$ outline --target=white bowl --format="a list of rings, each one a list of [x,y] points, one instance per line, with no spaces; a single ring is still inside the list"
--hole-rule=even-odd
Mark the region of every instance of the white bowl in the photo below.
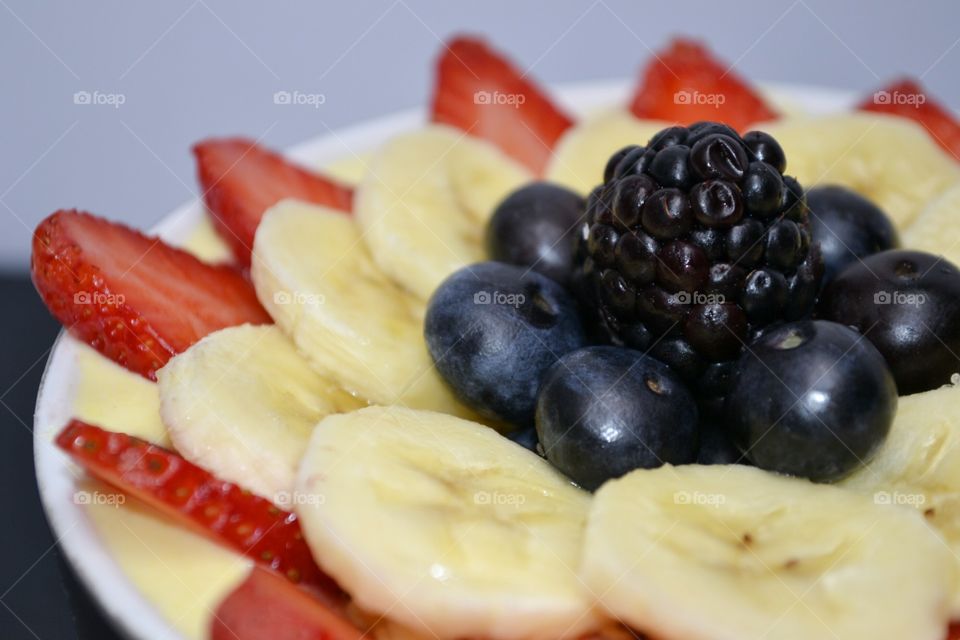
[[[43,506],[56,538],[73,568],[113,623],[128,637],[146,640],[182,640],[180,633],[170,625],[125,575],[98,533],[83,506],[75,503],[74,494],[77,490],[77,471],[67,456],[53,445],[52,440],[69,419],[78,377],[75,357],[78,344],[62,331],[53,348],[39,389],[34,422],[34,443],[36,474]],[[387,137],[419,127],[425,120],[425,110],[416,109],[379,118],[314,138],[291,149],[288,156],[309,165],[317,166],[374,149]],[[572,112],[581,115],[603,107],[625,104],[634,81],[617,80],[555,86],[554,94]],[[831,113],[849,108],[855,97],[851,92],[793,85],[769,85],[765,88],[776,100],[811,113]],[[180,207],[164,217],[152,231],[175,244],[185,240],[204,214],[203,204],[196,200]]]

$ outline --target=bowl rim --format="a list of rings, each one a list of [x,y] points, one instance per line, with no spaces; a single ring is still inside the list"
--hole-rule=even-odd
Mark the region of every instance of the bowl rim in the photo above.
[[[38,390],[33,423],[33,438],[35,473],[42,505],[55,540],[76,575],[114,627],[127,637],[139,640],[181,640],[185,639],[125,574],[82,506],[73,500],[79,468],[52,443],[53,436],[68,420],[77,380],[75,358],[79,345],[62,328],[50,350]],[[426,108],[417,107],[374,118],[341,128],[328,130],[290,148],[284,155],[295,161],[314,168],[348,155],[370,151],[386,138],[426,124]],[[572,113],[582,116],[606,107],[624,104],[634,83],[633,79],[611,79],[551,85],[552,95]],[[856,95],[853,91],[817,86],[786,83],[766,83],[761,86],[765,92],[788,103],[796,104],[812,115],[835,113],[844,110],[854,103]],[[163,216],[149,231],[173,243],[182,242],[195,227],[205,210],[200,200],[195,198]]]

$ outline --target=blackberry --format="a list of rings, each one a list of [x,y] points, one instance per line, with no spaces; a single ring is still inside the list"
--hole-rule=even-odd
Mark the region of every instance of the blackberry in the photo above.
[[[804,191],[794,178],[783,175],[787,159],[776,139],[761,131],[740,136],[725,124],[704,122],[686,127],[671,127],[656,134],[645,146],[631,145],[612,154],[604,170],[604,181],[588,197],[586,219],[579,234],[572,282],[591,327],[601,340],[646,351],[667,363],[693,388],[705,413],[716,415],[728,390],[728,373],[746,343],[770,325],[809,317],[815,303],[824,267],[818,246],[812,242]]]

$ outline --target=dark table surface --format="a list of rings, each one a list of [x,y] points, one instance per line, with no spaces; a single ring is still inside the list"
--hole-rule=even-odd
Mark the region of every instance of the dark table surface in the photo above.
[[[44,516],[39,499],[33,464],[32,427],[35,398],[49,350],[60,327],[48,314],[33,289],[27,275],[0,274],[0,330],[3,337],[0,355],[0,409],[5,435],[0,453],[0,499],[4,522],[0,530],[0,606],[0,637],[4,640],[113,640],[121,637],[109,627],[86,591],[77,581],[62,557]]]

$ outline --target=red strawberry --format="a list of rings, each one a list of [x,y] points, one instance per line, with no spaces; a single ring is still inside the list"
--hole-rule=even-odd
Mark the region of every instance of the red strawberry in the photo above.
[[[777,114],[752,87],[725,65],[719,62],[707,48],[697,41],[676,38],[645,67],[630,105],[630,111],[639,118],[663,120],[685,125],[704,120],[725,122],[739,131],[747,129],[752,123],[776,118]]]
[[[95,477],[154,507],[172,520],[190,529],[242,554],[287,577],[290,581],[314,588],[339,602],[346,598],[330,578],[318,568],[303,537],[296,515],[278,508],[266,499],[252,494],[234,484],[221,480],[171,451],[126,434],[107,431],[74,419],[57,435],[56,444]]]
[[[198,164],[198,176],[206,205],[221,236],[231,247],[236,258],[244,266],[249,266],[255,231],[265,211],[280,200],[288,197],[345,211],[351,211],[353,192],[350,187],[296,165],[249,140],[232,138],[206,140],[195,145],[193,149]]]
[[[31,266],[33,282],[51,313],[75,336],[126,368],[155,381],[155,371],[171,358],[209,333],[222,328],[245,323],[269,323],[270,319],[258,302],[252,285],[234,268],[206,264],[184,251],[124,226],[75,210],[62,210],[53,214],[40,223],[34,234]]]
[[[572,119],[557,107],[546,94],[507,60],[480,40],[467,37],[458,37],[447,44],[438,62],[436,87],[433,99],[431,120],[456,127],[472,135],[488,140],[538,175],[542,172],[558,139],[573,123]]]
[[[926,93],[921,85],[914,80],[907,78],[893,82],[860,103],[859,110],[891,114],[911,119],[922,125],[939,145],[956,159],[960,160],[960,123],[952,113]]]
[[[345,617],[342,605],[326,602],[296,587],[274,573],[255,566],[247,579],[224,599],[214,613],[210,635],[210,640],[343,640],[360,640],[366,636]]]

